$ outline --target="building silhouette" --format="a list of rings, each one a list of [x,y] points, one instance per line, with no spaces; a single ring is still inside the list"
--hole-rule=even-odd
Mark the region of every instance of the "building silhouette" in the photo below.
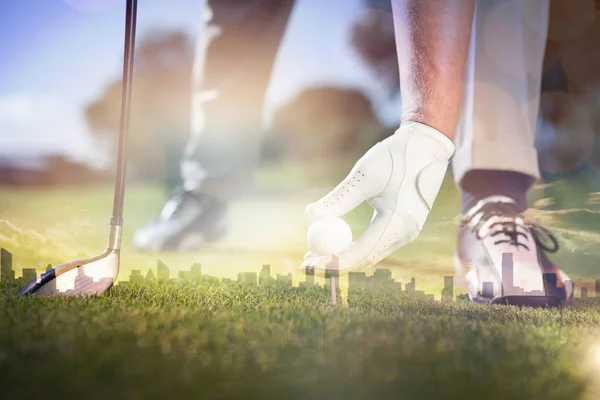
[[[12,254],[3,247],[0,251],[0,281],[13,281],[15,278],[15,274],[13,270],[12,263]]]
[[[257,284],[257,274],[253,272],[240,272],[237,277],[237,281],[244,284],[256,286]]]
[[[513,253],[502,253],[502,286],[504,296],[509,296],[513,295],[515,291],[514,284],[514,276]]]
[[[23,284],[24,284],[32,280],[36,279],[37,275],[36,269],[34,268],[24,268],[22,271],[22,280]]]
[[[374,283],[374,285],[379,286],[384,286],[382,287],[388,286],[395,281],[393,281],[391,270],[387,269],[376,269],[374,273],[372,278]]]
[[[290,273],[286,274],[288,275],[283,275],[277,274],[277,283],[281,285],[286,286],[292,287],[292,274]]]
[[[131,270],[129,281],[131,283],[143,283],[144,279],[142,278],[144,278],[142,274],[141,270]]]
[[[445,276],[444,279],[444,288],[442,291],[442,301],[445,302],[450,302],[453,300],[454,296],[454,277],[452,276]]]
[[[348,274],[349,288],[350,289],[359,290],[363,290],[367,287],[368,281],[368,279],[365,272],[351,272]]]
[[[299,284],[301,288],[302,287],[310,287],[315,285],[314,269],[307,267],[305,269],[305,280]]]
[[[154,273],[152,269],[149,269],[146,275],[145,280],[147,282],[155,282],[156,280],[155,274]]]
[[[201,264],[197,263],[194,263],[191,267],[190,274],[190,278],[192,281],[196,281],[201,279],[202,277],[202,268]]]
[[[157,260],[157,279],[160,281],[168,281],[170,278],[170,273],[169,269],[161,260]]]
[[[180,270],[179,272],[178,270],[178,280],[181,282],[187,282],[191,281],[191,271]]]
[[[405,285],[405,291],[401,282],[394,281],[390,269],[376,269],[370,277],[364,272],[352,272],[348,273],[349,293],[363,292],[373,290],[373,293],[387,293],[402,294],[416,298],[431,301],[435,300],[434,295],[427,293],[423,290],[416,290],[416,280],[413,276]],[[178,271],[178,279],[170,279],[170,268],[163,262],[157,259],[156,276],[151,267],[144,276],[141,269],[131,270],[129,281],[118,281],[117,284],[142,284],[160,281],[183,282],[203,282],[207,284],[231,283],[231,279],[225,278],[221,279],[207,275],[202,275],[202,265],[194,262],[188,271],[182,270]],[[264,264],[259,274],[255,272],[240,272],[237,277],[237,284],[268,286],[276,282],[278,286],[293,287],[293,277],[291,273],[285,275],[277,274],[275,279],[271,274],[271,268],[270,264]],[[514,270],[512,254],[504,253],[502,259],[502,294],[507,295],[529,295],[544,294],[544,291],[526,291],[522,288],[514,285]],[[557,273],[543,273],[543,279],[546,291],[568,291],[575,292],[575,284],[570,280],[562,282]],[[5,281],[15,281],[15,274],[13,267],[13,256],[7,249],[0,249],[0,280]],[[468,296],[463,294],[454,295],[454,276],[445,276],[443,288],[441,294],[441,301],[447,302],[468,300]],[[305,288],[311,286],[319,286],[315,281],[314,270],[307,268],[304,281],[299,282],[299,288]],[[77,277],[78,284],[92,286],[100,288],[104,285],[108,285],[113,282],[87,282],[90,278],[83,275]],[[37,270],[33,268],[23,268],[22,273],[23,283],[37,278]],[[483,282],[482,293],[485,297],[494,297],[494,282]],[[325,287],[330,288],[330,278],[339,276],[339,270],[325,270]],[[590,297],[588,288],[581,286],[580,297],[584,299]],[[594,281],[596,297],[600,295],[600,278]],[[48,285],[47,291],[52,291],[51,285]],[[48,264],[46,271],[53,267]]]
[[[483,282],[482,287],[482,296],[485,298],[493,298],[494,296],[494,287],[493,282]]]
[[[265,264],[264,266],[263,264],[261,271],[259,275],[259,285],[262,286],[267,286],[272,284],[273,283],[273,279],[271,276],[271,269],[270,265]]]
[[[416,280],[415,278],[411,278],[411,281],[405,285],[405,289],[406,293],[413,294],[415,293],[416,284]]]
[[[528,291],[520,287],[514,285],[514,272],[513,253],[502,253],[502,296],[517,296],[521,295],[534,296],[544,296],[557,293],[561,291],[565,290],[564,284],[559,281],[558,276],[556,272],[542,274],[542,284],[543,286],[541,290],[532,290]],[[493,294],[493,290],[489,292]],[[493,284],[490,288],[493,289]]]
[[[402,282],[398,281],[393,283],[393,290],[398,291],[396,292],[401,292],[402,290]]]

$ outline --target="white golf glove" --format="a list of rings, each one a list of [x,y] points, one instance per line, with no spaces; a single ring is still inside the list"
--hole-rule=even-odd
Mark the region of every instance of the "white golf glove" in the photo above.
[[[371,148],[355,165],[349,175],[335,188],[320,200],[307,206],[306,213],[310,220],[326,215],[343,216],[366,200],[374,209],[374,214],[369,227],[350,247],[335,255],[319,256],[309,252],[305,255],[301,270],[311,267],[317,270],[337,270],[346,272],[375,264],[416,238],[422,229],[440,188],[455,147],[450,139],[435,129],[421,123],[410,122],[402,124],[394,134]]]

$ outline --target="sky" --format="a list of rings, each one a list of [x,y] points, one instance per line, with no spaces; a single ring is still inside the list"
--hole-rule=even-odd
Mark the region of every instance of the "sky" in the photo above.
[[[59,153],[94,166],[103,166],[109,158],[97,151],[98,147],[85,122],[83,108],[102,93],[107,83],[121,76],[124,29],[125,0],[1,0],[0,5],[0,126],[0,157],[15,157],[34,156],[46,153]],[[360,0],[298,0],[290,21],[278,56],[268,92],[265,114],[268,118],[273,109],[289,100],[304,88],[322,83],[338,86],[362,88],[375,103],[384,122],[395,120],[397,106],[384,99],[385,94],[348,44],[348,30],[361,8]],[[185,30],[195,39],[203,6],[202,0],[143,0],[138,3],[138,38],[157,28]]]

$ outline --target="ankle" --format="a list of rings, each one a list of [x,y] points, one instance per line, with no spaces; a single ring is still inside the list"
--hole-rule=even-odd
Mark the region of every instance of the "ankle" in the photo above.
[[[526,196],[528,191],[536,180],[528,175],[513,171],[491,170],[471,170],[465,174],[460,183],[461,195],[461,212],[464,214],[481,200],[491,196],[505,196],[510,198],[515,201],[515,205],[519,208],[519,212],[524,212],[527,208],[527,201]]]

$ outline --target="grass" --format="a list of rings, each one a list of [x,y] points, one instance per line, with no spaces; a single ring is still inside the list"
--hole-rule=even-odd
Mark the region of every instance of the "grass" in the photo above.
[[[16,298],[20,283],[0,283],[0,388],[3,398],[61,398],[326,399],[599,399],[600,393],[600,303],[578,299],[574,307],[563,310],[536,310],[462,303],[444,304],[418,301],[381,290],[350,294],[347,302],[331,307],[326,288],[255,287],[206,279],[189,285],[166,282],[147,285],[116,285],[107,295],[91,298]],[[133,231],[156,213],[166,195],[155,187],[127,186],[121,280],[133,269],[141,269],[143,274],[160,258],[172,269],[171,276],[195,263],[201,263],[203,273],[221,278],[236,278],[238,272],[258,272],[263,264],[271,264],[273,274],[293,272],[294,284],[303,279],[297,267],[306,248],[304,237],[308,224],[302,212],[304,206],[326,192],[343,173],[314,179],[301,170],[271,169],[258,174],[259,190],[234,204],[231,211],[232,231],[224,240],[192,253],[137,254],[130,246]],[[100,252],[106,244],[112,197],[111,187],[90,188],[16,189],[0,188],[0,246],[12,251],[17,278],[24,267],[42,270],[48,265]],[[380,264],[404,282],[416,276],[418,289],[439,295],[444,275],[453,274],[452,261],[459,199],[449,176],[419,239]],[[600,256],[600,214],[584,210],[534,214],[556,233],[564,249],[554,258],[577,281],[598,279],[597,261]],[[372,215],[364,205],[346,217],[356,235],[364,228]]]
[[[327,288],[261,287],[202,280],[186,284],[168,282],[140,285],[117,286],[104,296],[88,298],[19,298],[14,295],[18,285],[3,284],[0,299],[0,384],[4,398],[71,398],[104,399],[108,398],[281,399],[572,399],[598,399],[600,380],[599,339],[600,305],[579,301],[574,308],[562,310],[540,310],[458,303],[448,304],[422,302],[383,291],[350,294],[347,305],[330,306]]]

